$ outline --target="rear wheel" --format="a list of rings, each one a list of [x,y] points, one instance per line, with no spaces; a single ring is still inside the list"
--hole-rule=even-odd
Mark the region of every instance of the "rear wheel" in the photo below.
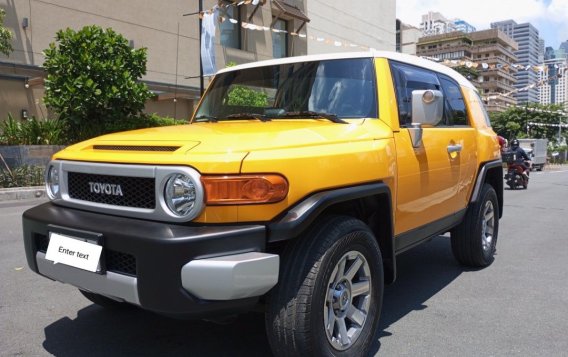
[[[267,334],[274,354],[278,356],[362,356],[367,355],[377,330],[382,303],[383,285],[383,272],[382,259],[377,241],[367,226],[359,220],[342,216],[332,216],[318,222],[310,231],[292,243],[283,256],[279,281],[269,297],[269,305],[266,317]]]
[[[463,220],[459,225],[452,230],[451,235],[451,241],[452,251],[456,259],[463,265],[475,267],[484,267],[489,265],[493,262],[495,253],[498,234],[499,222],[499,209],[497,195],[493,187],[488,184],[484,184],[481,193],[480,198],[469,207]]]

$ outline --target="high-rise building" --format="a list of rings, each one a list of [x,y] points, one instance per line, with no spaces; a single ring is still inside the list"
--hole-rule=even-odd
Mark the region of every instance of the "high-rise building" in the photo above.
[[[541,104],[559,104],[564,105],[565,109],[568,110],[568,59],[564,57],[565,58],[555,58],[547,60],[544,63],[546,69],[539,72],[539,78],[541,85],[538,87],[539,91],[539,99]]]
[[[431,11],[426,14],[422,15],[422,21],[420,27],[424,36],[429,36],[443,34],[455,31],[457,30],[454,22],[448,19],[438,12],[433,12]]]
[[[440,13],[431,11],[426,14],[422,15],[422,21],[420,25],[420,28],[422,31],[423,36],[429,36],[443,34],[456,31],[460,31],[466,33],[475,32],[476,28],[463,19],[449,19]]]
[[[545,61],[551,59],[555,58],[555,50],[553,49],[554,48],[549,46],[545,48],[544,59]]]
[[[469,33],[477,31],[475,27],[464,20],[460,19],[454,19],[453,22],[457,31],[460,31],[465,33]]]
[[[526,88],[538,82],[538,73],[529,68],[540,65],[544,59],[544,49],[540,40],[538,30],[532,24],[528,23],[517,24],[514,20],[507,20],[498,22],[491,23],[491,28],[500,30],[504,32],[518,43],[518,50],[514,53],[518,58],[519,64],[530,70],[519,70],[516,74],[517,81],[516,86],[517,89]],[[519,104],[530,102],[539,102],[538,88],[536,86],[514,93]]]
[[[516,105],[516,99],[508,94],[514,92],[516,80],[515,75],[517,69],[513,66],[517,61],[514,51],[518,48],[517,43],[504,33],[495,28],[471,33],[455,32],[420,38],[417,45],[417,55],[438,60],[452,67],[469,67],[473,73],[477,73],[477,78],[471,76],[470,80],[480,91],[486,102],[488,111],[505,111],[509,105]]]
[[[568,53],[568,40],[563,42],[562,42],[559,47],[559,49],[563,49],[565,53]]]

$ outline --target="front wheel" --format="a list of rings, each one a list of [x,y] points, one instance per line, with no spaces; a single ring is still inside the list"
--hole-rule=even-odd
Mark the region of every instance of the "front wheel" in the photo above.
[[[292,243],[283,256],[279,283],[270,294],[266,319],[267,334],[274,354],[278,356],[363,356],[368,354],[377,330],[381,308],[384,282],[382,259],[378,244],[372,232],[362,221],[342,216],[330,216],[320,221],[308,232]]]
[[[484,184],[479,199],[470,205],[462,222],[451,231],[451,245],[454,256],[461,264],[474,267],[484,267],[489,265],[493,262],[495,253],[498,234],[499,222],[499,209],[497,195],[493,187],[488,184]]]

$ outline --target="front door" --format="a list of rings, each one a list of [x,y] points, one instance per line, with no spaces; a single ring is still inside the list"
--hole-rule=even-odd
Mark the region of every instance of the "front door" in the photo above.
[[[427,69],[391,61],[391,68],[395,84],[401,130],[394,135],[397,149],[397,194],[395,214],[395,235],[410,233],[430,225],[424,232],[441,229],[452,220],[452,216],[463,208],[463,200],[467,193],[468,184],[464,181],[467,173],[476,162],[475,154],[476,150],[475,130],[468,124],[465,105],[459,85],[449,77]],[[413,90],[428,89],[440,90],[444,95],[444,115],[442,121],[434,127],[423,127],[421,147],[413,148],[407,127],[412,121],[411,95]]]

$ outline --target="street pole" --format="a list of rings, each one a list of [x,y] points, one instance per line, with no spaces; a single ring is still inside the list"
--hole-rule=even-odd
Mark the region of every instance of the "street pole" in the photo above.
[[[203,18],[199,17],[199,44],[200,72],[200,97],[202,97],[204,92],[204,85],[203,66],[201,53],[202,39],[202,19]],[[199,13],[201,14],[203,11],[203,0],[199,0]]]
[[[529,118],[528,101],[525,107],[525,111],[526,125],[527,137],[529,137]]]

